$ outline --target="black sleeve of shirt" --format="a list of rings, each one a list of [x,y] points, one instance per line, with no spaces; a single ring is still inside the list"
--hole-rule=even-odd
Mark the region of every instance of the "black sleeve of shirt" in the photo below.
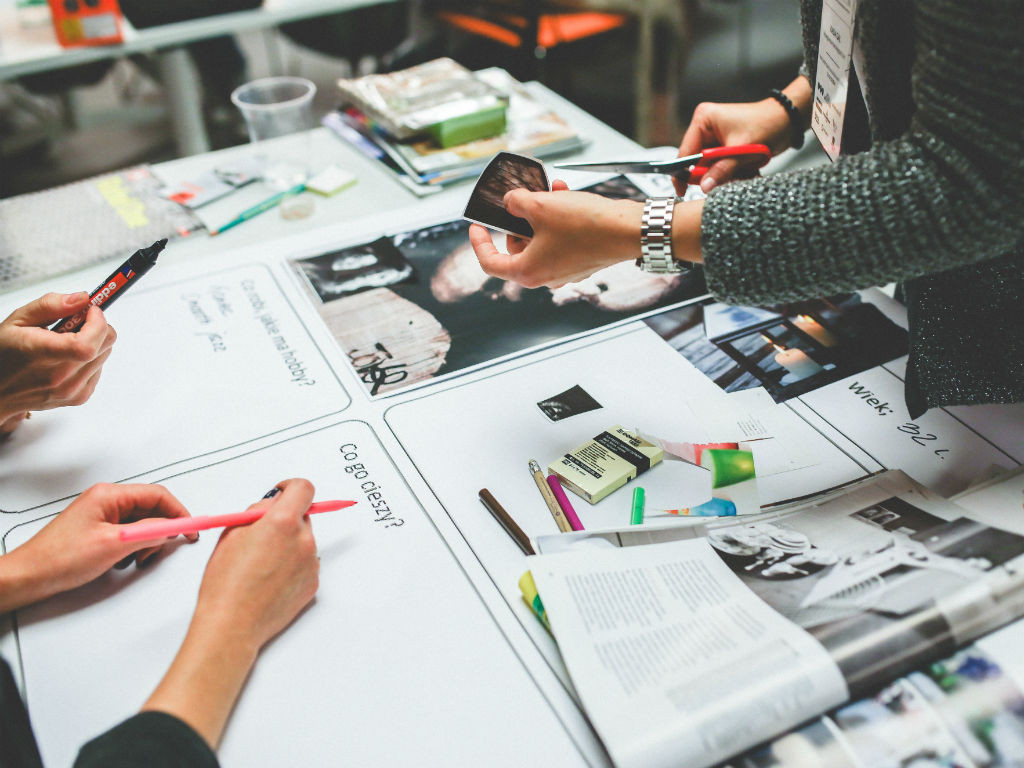
[[[75,768],[133,768],[142,765],[152,768],[217,768],[219,764],[215,754],[203,739],[188,725],[170,714],[154,711],[146,711],[131,717],[83,746],[74,764]]]
[[[0,768],[42,768],[41,758],[30,725],[28,715],[10,669],[5,660],[0,659]]]

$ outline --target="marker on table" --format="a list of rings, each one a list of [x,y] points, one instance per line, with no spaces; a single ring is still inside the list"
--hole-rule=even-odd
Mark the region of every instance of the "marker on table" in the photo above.
[[[569,500],[557,476],[552,474],[547,476],[547,482],[555,498],[566,518],[572,531],[576,531],[585,530]]]
[[[218,228],[210,230],[210,235],[214,236],[242,223],[276,206],[287,198],[300,193],[304,191],[306,187],[305,183],[299,183],[291,188],[276,194],[256,205],[241,212],[233,219]]]
[[[136,251],[99,286],[90,295],[89,300],[90,306],[105,308],[126,292],[132,285],[155,265],[158,256],[169,241],[165,237],[146,248]],[[89,306],[73,315],[62,319],[50,329],[57,333],[78,332],[84,324]]]
[[[488,490],[484,488],[478,492],[480,500],[496,520],[527,556],[536,554],[528,536],[522,530]]]
[[[123,528],[118,532],[121,541],[140,541],[193,533],[210,528],[243,525],[255,522],[265,514],[266,509],[255,509],[241,512],[207,516],[142,521]],[[313,514],[334,511],[354,505],[356,501],[334,501],[316,502],[310,505],[307,514]]]
[[[638,525],[643,523],[645,498],[645,490],[641,487],[636,487],[633,492],[631,514],[630,525]]]
[[[713,497],[708,501],[694,507],[669,510],[664,510],[670,514],[684,516],[736,516],[737,510],[735,503],[729,500]]]
[[[540,466],[536,460],[531,459],[529,463],[529,468],[534,478],[536,484],[558,527],[561,532],[570,532],[572,529],[556,499],[541,470]]]

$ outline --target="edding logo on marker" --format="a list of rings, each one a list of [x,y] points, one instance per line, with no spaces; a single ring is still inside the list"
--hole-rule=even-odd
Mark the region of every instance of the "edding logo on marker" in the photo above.
[[[99,307],[111,303],[154,265],[159,254],[167,244],[167,239],[161,239],[148,248],[140,249],[133,254],[95,290],[90,295],[89,305]],[[88,313],[88,308],[61,320],[51,328],[55,333],[78,332],[82,326]]]
[[[91,299],[90,304],[97,306],[101,306],[121,285],[125,284],[126,280],[122,277],[120,284],[116,281],[111,281],[105,286]]]

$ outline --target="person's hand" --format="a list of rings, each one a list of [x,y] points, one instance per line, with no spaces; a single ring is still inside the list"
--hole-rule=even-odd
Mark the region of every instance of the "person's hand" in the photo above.
[[[697,106],[679,148],[679,157],[692,155],[712,147],[758,143],[767,145],[773,156],[788,148],[791,136],[788,113],[775,99],[770,98],[758,102],[726,104],[705,102]],[[757,169],[740,158],[724,158],[712,164],[700,181],[700,188],[708,194],[714,187],[737,178],[748,178],[757,174]],[[677,178],[673,180],[679,195],[685,194],[686,180]]]
[[[218,744],[231,711],[263,644],[284,629],[313,597],[318,586],[319,560],[307,512],[315,490],[307,480],[295,479],[277,484],[280,492],[249,507],[268,509],[262,518],[248,525],[229,528],[223,532],[206,568],[193,618],[185,639],[170,669],[142,709],[166,712],[188,723],[213,749]]]
[[[88,293],[65,294],[50,293],[16,310],[0,324],[0,434],[13,431],[29,411],[50,409],[68,405],[81,405],[92,395],[117,336],[97,307],[89,308],[86,321],[78,333],[54,333],[47,326],[88,306]]]
[[[199,594],[194,621],[226,642],[236,643],[239,648],[255,652],[287,626],[313,597],[318,587],[319,559],[307,511],[313,498],[314,488],[307,480],[293,479],[277,484],[281,491],[271,498],[258,501],[250,509],[266,508],[264,516],[252,524],[228,528],[223,532],[206,568]]]
[[[132,522],[156,517],[169,518],[189,517],[189,513],[179,501],[162,486],[142,484],[115,485],[97,484],[86,490],[26,543],[0,559],[0,567],[8,583],[15,585],[0,601],[1,613],[89,583],[113,567],[127,567],[133,560],[141,567],[152,561],[167,539],[127,542],[120,540],[119,531],[131,528]],[[199,538],[196,533],[186,537],[193,542]]]
[[[497,250],[487,229],[478,224],[471,225],[469,231],[470,241],[484,271],[490,275],[532,288],[544,286],[555,288],[584,278],[603,268],[639,256],[639,236],[642,205],[631,200],[613,200],[590,193],[568,191],[564,182],[556,181],[551,192],[531,192],[524,189],[512,190],[505,195],[504,204],[509,213],[527,219],[534,231],[534,238],[507,237],[508,254]]]

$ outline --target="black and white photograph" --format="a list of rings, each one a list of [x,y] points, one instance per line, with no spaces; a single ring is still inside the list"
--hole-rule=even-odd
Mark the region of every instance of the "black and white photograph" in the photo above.
[[[485,275],[469,243],[467,221],[455,220],[292,262],[306,282],[312,300],[372,396],[382,395],[591,331],[662,308],[704,296],[707,290],[700,270],[677,274],[647,274],[628,261],[599,271],[583,281],[556,288],[530,289]],[[644,194],[622,176],[602,183],[602,189],[621,196],[642,199]]]
[[[936,604],[977,581],[988,578],[1007,563],[1024,555],[1024,537],[962,517],[946,520],[901,498],[891,498],[847,514],[813,509],[769,520],[718,527],[707,538],[722,559],[754,593],[792,622],[808,630],[832,654],[850,684],[865,685],[870,679],[891,680],[904,652],[913,653],[932,647],[934,653],[953,652],[952,626]],[[876,640],[867,648],[863,641],[870,636]]]
[[[907,333],[883,315],[874,305],[862,301],[858,293],[850,293],[801,303],[764,308],[733,305],[712,302],[675,309],[648,318],[644,321],[665,341],[727,393],[764,387],[778,403],[907,354]]]
[[[526,189],[532,191],[546,191],[550,187],[543,164],[538,159],[507,152],[499,152],[489,163],[479,178],[471,194],[464,213],[465,219],[508,233],[531,238],[534,233],[526,219],[509,214],[504,205],[504,195],[513,189]]]
[[[538,407],[550,421],[555,422],[583,413],[598,409],[602,407],[591,395],[578,384],[569,389],[545,399],[537,403]]]

